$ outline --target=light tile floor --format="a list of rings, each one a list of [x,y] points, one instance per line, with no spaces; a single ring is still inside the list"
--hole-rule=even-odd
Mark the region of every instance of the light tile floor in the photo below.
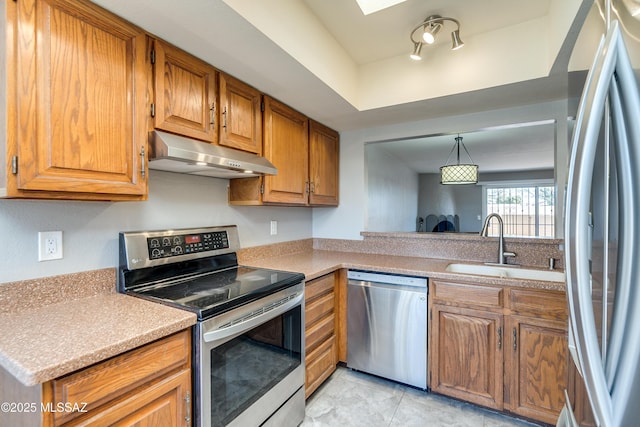
[[[336,371],[307,401],[306,414],[302,427],[355,427],[359,426],[374,427],[407,427],[411,426],[448,427],[533,427],[537,425],[500,414],[469,404],[416,389],[342,367],[338,367]]]

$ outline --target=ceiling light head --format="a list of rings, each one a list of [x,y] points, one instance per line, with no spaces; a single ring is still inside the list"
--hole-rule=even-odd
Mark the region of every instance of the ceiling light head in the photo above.
[[[421,54],[422,44],[424,43],[419,42],[415,42],[414,45],[414,49],[411,55],[410,56],[411,59],[418,61],[422,59]]]
[[[452,50],[457,50],[463,47],[464,43],[461,39],[459,33],[459,29],[455,29],[451,34],[452,40]]]
[[[442,26],[442,21],[440,16],[436,15],[427,18],[423,27],[423,31],[422,38],[426,44],[433,44],[435,41],[435,37],[437,33],[438,33]]]

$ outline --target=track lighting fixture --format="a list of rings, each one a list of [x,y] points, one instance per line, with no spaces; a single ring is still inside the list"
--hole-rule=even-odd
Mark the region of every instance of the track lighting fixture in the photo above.
[[[438,15],[431,15],[413,29],[410,34],[410,38],[414,45],[413,51],[410,57],[414,60],[420,60],[421,56],[420,52],[423,44],[433,44],[435,41],[436,35],[444,25],[444,21],[451,21],[458,27],[451,33],[452,43],[452,50],[456,50],[464,46],[464,42],[460,38],[460,23],[455,19]]]

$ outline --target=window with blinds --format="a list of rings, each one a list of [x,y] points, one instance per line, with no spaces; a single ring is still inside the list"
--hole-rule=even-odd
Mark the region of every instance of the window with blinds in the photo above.
[[[554,221],[555,215],[555,187],[548,185],[535,186],[506,186],[502,187],[494,186],[485,188],[486,194],[486,214],[497,213],[504,219],[504,236],[543,237],[553,238],[555,227]],[[489,235],[498,235],[498,221],[492,221],[489,230]]]

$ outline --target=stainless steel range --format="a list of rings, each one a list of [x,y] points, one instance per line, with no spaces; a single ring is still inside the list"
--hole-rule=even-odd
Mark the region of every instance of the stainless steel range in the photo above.
[[[229,425],[246,426],[270,425],[295,426],[301,423],[304,417],[304,275],[296,273],[239,266],[236,253],[239,248],[239,240],[236,226],[119,233],[120,263],[117,288],[121,292],[194,312],[198,318],[193,337],[194,397],[195,425],[205,427]]]

